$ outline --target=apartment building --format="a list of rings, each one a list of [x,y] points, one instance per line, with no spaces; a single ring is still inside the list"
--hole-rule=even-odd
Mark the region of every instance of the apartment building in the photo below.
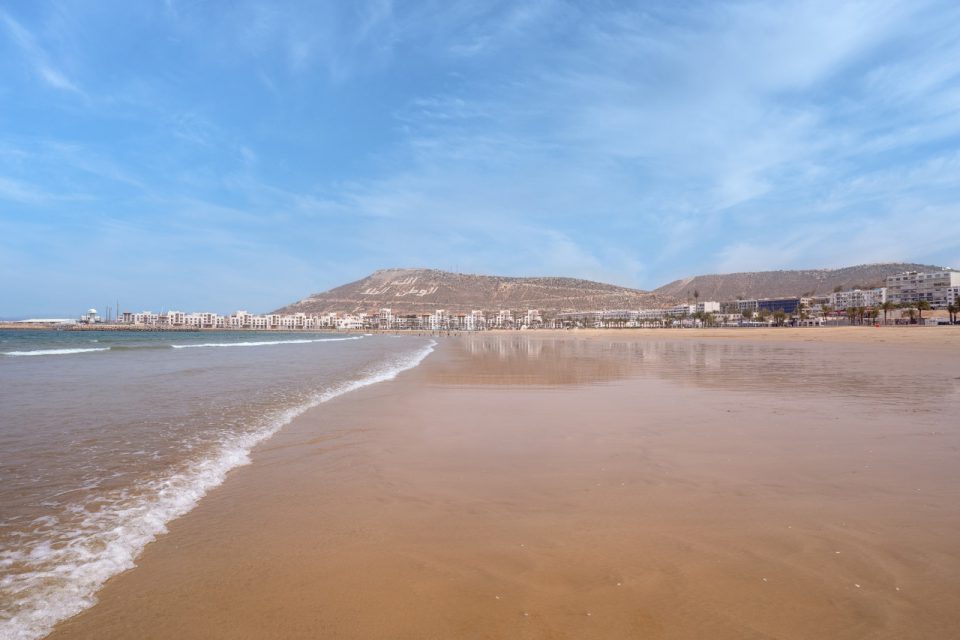
[[[495,328],[513,328],[514,324],[514,317],[512,311],[508,310],[500,310],[495,317]]]
[[[741,299],[736,301],[736,311],[742,314],[745,312],[756,313],[759,309],[758,299]]]
[[[486,319],[484,313],[479,310],[472,310],[464,319],[465,323],[463,329],[466,331],[476,331],[486,329]]]
[[[856,289],[847,291],[835,292],[829,295],[827,304],[829,304],[834,310],[841,311],[851,308],[856,308],[860,307],[869,308],[875,308],[880,306],[887,301],[887,287],[880,287],[878,288],[864,290]]]
[[[449,329],[449,318],[446,310],[435,310],[435,313],[430,316],[429,321],[429,329],[432,331],[437,331]]]
[[[960,288],[960,272],[945,270],[933,272],[905,272],[891,276],[886,279],[887,298],[897,304],[915,304],[920,301],[926,301],[933,308],[946,308],[956,296],[956,288]]]
[[[543,322],[539,310],[533,309],[529,309],[525,314],[522,325],[528,328],[532,328],[542,326]]]

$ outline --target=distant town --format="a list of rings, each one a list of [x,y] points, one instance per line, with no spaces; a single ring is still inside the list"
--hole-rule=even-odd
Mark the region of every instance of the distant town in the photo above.
[[[331,312],[320,314],[254,314],[241,310],[227,316],[211,312],[119,312],[105,317],[93,309],[72,321],[37,320],[32,322],[69,324],[77,328],[117,328],[151,330],[301,330],[478,331],[494,329],[591,328],[748,327],[769,326],[823,326],[845,324],[957,324],[960,311],[960,272],[945,270],[932,272],[904,272],[886,277],[885,286],[868,289],[839,290],[823,295],[728,300],[724,301],[701,300],[695,290],[690,301],[667,308],[639,309],[605,309],[547,314],[538,309],[514,310],[509,309],[457,311],[438,309],[431,313],[394,313],[391,308],[382,308],[373,313]]]

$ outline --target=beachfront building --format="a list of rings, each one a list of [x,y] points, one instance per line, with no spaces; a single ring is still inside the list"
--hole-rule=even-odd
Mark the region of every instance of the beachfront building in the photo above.
[[[544,324],[539,310],[533,309],[529,309],[525,314],[522,325],[523,328],[535,328],[540,327]]]
[[[606,310],[598,313],[597,317],[596,326],[607,328],[612,327],[622,328],[627,327],[634,327],[638,325],[639,311],[629,310]]]
[[[887,288],[885,287],[864,290],[858,289],[846,291],[835,292],[829,295],[827,303],[836,311],[841,311],[851,308],[877,308],[887,301]]]
[[[960,304],[960,286],[954,286],[949,288],[947,293],[948,305],[955,305]]]
[[[486,319],[484,313],[480,310],[472,310],[465,318],[465,322],[463,328],[466,331],[477,331],[486,329]]]
[[[229,327],[233,329],[249,329],[252,325],[252,314],[246,311],[240,310],[230,315],[229,322]]]
[[[430,315],[428,322],[430,331],[440,331],[449,329],[449,318],[446,310],[439,309]]]
[[[363,329],[363,321],[361,317],[353,314],[346,314],[337,319],[337,329],[354,330]]]
[[[495,317],[494,326],[499,329],[504,329],[513,328],[514,324],[514,319],[513,312],[509,310],[500,310]]]
[[[637,326],[647,328],[661,327],[669,323],[672,324],[673,319],[670,316],[667,309],[659,308],[653,309],[640,309],[637,313]]]
[[[603,312],[593,311],[578,311],[576,312],[567,312],[559,313],[554,319],[554,328],[573,328],[577,327],[588,328],[597,327],[601,326],[600,321]]]
[[[223,327],[223,323],[218,314],[210,312],[195,312],[182,315],[183,319],[182,325],[187,327],[196,328],[214,328]]]
[[[932,308],[944,308],[950,304],[950,300],[956,296],[956,288],[960,288],[960,272],[945,270],[933,272],[905,272],[887,277],[886,284],[888,299],[892,302],[903,305],[911,305],[925,300]]]
[[[149,311],[145,311],[133,314],[133,324],[149,326],[156,326],[160,324],[160,314]]]
[[[79,321],[82,324],[96,324],[102,322],[102,319],[95,308],[91,308],[85,313],[80,316]]]
[[[745,312],[753,314],[759,310],[758,299],[741,299],[736,301],[736,309],[742,316]]]
[[[785,312],[788,316],[799,313],[801,305],[801,298],[797,297],[784,297],[782,298],[765,298],[756,300],[757,308],[758,311],[766,311],[772,313],[779,311]]]
[[[381,308],[378,313],[378,328],[386,330],[393,328],[394,322],[394,316],[391,308]]]

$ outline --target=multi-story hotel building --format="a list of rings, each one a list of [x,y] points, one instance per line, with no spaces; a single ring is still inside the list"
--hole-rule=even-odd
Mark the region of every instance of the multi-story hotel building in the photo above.
[[[898,304],[915,304],[920,301],[926,301],[933,308],[943,308],[951,304],[951,299],[956,297],[955,288],[960,288],[960,272],[946,270],[934,272],[906,272],[890,276],[886,280],[887,295],[889,300]]]
[[[880,306],[887,301],[887,287],[881,287],[879,288],[863,290],[858,289],[847,291],[835,292],[829,295],[828,303],[835,311],[841,311],[851,308],[856,308],[860,307],[869,308],[875,308]]]
[[[788,314],[793,314],[798,313],[801,307],[801,303],[805,304],[809,304],[808,300],[797,297],[786,297],[780,298],[742,299],[736,301],[736,308],[738,312],[757,312],[762,311],[773,312],[782,311]]]

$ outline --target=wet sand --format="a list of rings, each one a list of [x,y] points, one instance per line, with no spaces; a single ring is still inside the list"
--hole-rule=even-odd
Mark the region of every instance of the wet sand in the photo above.
[[[395,380],[356,391],[308,412],[255,452],[253,464],[240,469],[143,553],[136,568],[109,581],[98,605],[57,627],[52,638],[955,638],[960,622],[960,332],[950,329],[906,328],[839,333],[806,330],[704,335],[684,331],[505,334],[444,338],[434,356]]]

